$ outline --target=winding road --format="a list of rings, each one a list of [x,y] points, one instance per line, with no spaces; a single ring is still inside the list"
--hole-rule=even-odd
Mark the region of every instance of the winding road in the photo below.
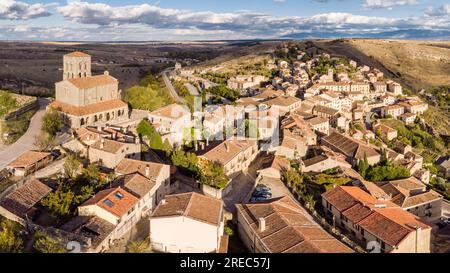
[[[49,104],[49,100],[42,98],[38,98],[39,109],[36,113],[31,119],[29,127],[26,133],[17,141],[13,144],[8,146],[3,147],[0,151],[0,170],[4,168],[12,161],[20,155],[29,150],[35,149],[34,140],[35,136],[40,132],[42,125],[42,120],[46,110],[46,106]]]
[[[179,96],[171,82],[169,78],[168,73],[172,70],[173,70],[172,68],[168,68],[162,72],[163,79],[165,84],[168,89],[170,94],[175,100],[177,102],[182,104],[186,104],[186,101],[182,98]]]

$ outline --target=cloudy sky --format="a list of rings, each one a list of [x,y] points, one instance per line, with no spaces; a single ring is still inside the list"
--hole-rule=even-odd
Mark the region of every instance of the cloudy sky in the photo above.
[[[442,0],[158,0],[62,0],[0,0],[0,40],[63,40],[103,41],[196,40],[261,38],[275,38],[294,33],[337,32],[345,35],[400,30],[412,30],[417,29],[450,31],[450,2]]]

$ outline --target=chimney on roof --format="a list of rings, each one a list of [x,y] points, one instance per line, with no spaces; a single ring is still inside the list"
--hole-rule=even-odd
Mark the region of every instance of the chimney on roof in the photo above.
[[[106,70],[105,72],[104,70],[104,75],[109,76],[109,72]]]
[[[162,199],[161,201],[161,205],[165,205],[166,203],[166,199]]]
[[[102,127],[101,126],[97,126],[97,130],[101,132],[102,131]]]
[[[146,165],[145,174],[146,177],[149,177],[150,173],[150,166],[148,165]]]
[[[261,218],[258,219],[259,227],[260,232],[264,232],[266,229],[266,224],[265,219],[261,217]]]
[[[103,149],[104,147],[104,145],[105,141],[103,137],[101,140],[100,148]]]
[[[387,207],[386,204],[375,204],[375,208],[386,208]]]

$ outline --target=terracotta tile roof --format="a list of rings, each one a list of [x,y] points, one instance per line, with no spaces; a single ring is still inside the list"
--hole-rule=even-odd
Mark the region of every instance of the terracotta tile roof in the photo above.
[[[305,121],[310,124],[311,126],[320,125],[318,124],[328,123],[329,121],[329,120],[323,117],[316,117],[312,118]]]
[[[276,155],[271,155],[271,156],[264,158],[264,160],[260,169],[273,168],[281,172],[281,171],[290,169],[290,162],[286,158]]]
[[[379,123],[378,125],[377,123],[374,127],[375,130],[381,130],[382,133],[385,134],[396,132],[398,131],[386,125]]]
[[[31,151],[27,151],[15,159],[15,160],[8,164],[8,167],[15,168],[22,167],[24,168],[36,163],[50,155],[50,153],[44,152]]]
[[[91,56],[87,54],[79,51],[75,51],[70,53],[64,55],[64,56],[73,57],[89,57]]]
[[[160,203],[152,214],[152,218],[168,217],[177,216],[182,216],[217,226],[222,222],[222,218],[223,204],[220,200],[194,192],[186,193],[165,196],[165,203],[160,201]]]
[[[107,135],[101,131],[99,131],[95,128],[89,127],[83,127],[75,131],[75,134],[79,140],[83,142],[90,141],[94,141],[99,140],[102,135]]]
[[[328,159],[328,157],[324,155],[317,155],[319,156],[315,156],[315,157],[303,160],[303,163],[306,167],[311,166],[326,160]]]
[[[93,248],[97,248],[114,230],[115,226],[109,222],[100,218],[96,216],[76,216],[68,222],[61,227],[62,230],[87,238],[91,239],[91,243]]]
[[[142,198],[154,188],[156,184],[155,181],[148,178],[138,173],[134,173],[134,174],[125,175],[120,177],[116,179],[116,183],[120,184],[123,188],[133,194],[139,198]]]
[[[164,107],[158,109],[150,113],[149,115],[159,116],[167,118],[176,119],[178,119],[186,115],[190,115],[190,111],[182,106],[178,104],[174,104],[168,105]]]
[[[109,75],[96,75],[96,76],[77,78],[69,79],[65,81],[67,81],[76,87],[80,89],[88,89],[97,87],[101,86],[112,85],[117,85],[119,81],[115,78]]]
[[[0,206],[20,217],[24,217],[27,212],[31,208],[52,191],[51,188],[36,179],[32,178],[27,181],[21,186],[8,195],[6,198],[1,201]]]
[[[299,102],[301,102],[302,101],[298,98],[290,96],[286,97],[287,96],[280,96],[269,100],[265,102],[264,103],[270,106],[276,105],[278,106],[287,107]]]
[[[281,96],[285,95],[284,94],[284,92],[271,89],[268,89],[255,96],[251,97],[252,98],[256,99],[263,100],[269,99]]]
[[[131,159],[125,158],[119,163],[115,169],[115,172],[122,175],[137,173],[142,175],[151,179],[156,179],[160,174],[164,167],[168,167],[168,165],[158,163],[142,161]],[[147,177],[146,172],[147,166],[149,172]]]
[[[335,148],[340,152],[346,156],[351,158],[360,159],[364,159],[364,156],[367,155],[367,157],[379,156],[380,154],[374,149],[354,139],[338,133],[333,131],[329,136],[322,138],[322,144],[326,146],[331,146]]]
[[[117,141],[112,140],[105,138],[101,138],[90,147],[93,149],[99,150],[114,154],[122,153],[125,146],[125,144]]]
[[[392,105],[384,107],[388,110],[390,110],[401,109],[405,107],[403,106],[398,104],[396,105]]]
[[[405,211],[400,207],[389,201],[378,200],[358,187],[353,187],[339,186],[322,194],[323,198],[347,218],[387,244],[391,246],[396,246],[409,234],[415,231],[416,226],[426,230],[431,227],[420,221],[419,218]]]
[[[129,106],[121,100],[117,99],[115,100],[111,100],[92,104],[84,106],[75,106],[61,102],[56,100],[52,102],[49,106],[53,109],[66,113],[73,116],[85,116],[108,111],[123,108]]]
[[[215,146],[212,144],[203,151],[198,152],[198,155],[212,162],[217,162],[223,165],[225,165],[236,157],[244,151],[255,145],[256,141],[248,139],[242,140],[234,139],[230,139],[222,142]]]
[[[424,184],[414,177],[405,179],[380,183],[380,186],[386,193],[392,197],[392,202],[403,208],[409,208],[414,207],[432,202],[437,200],[442,199],[442,196],[432,190],[427,190],[425,184]]]
[[[120,218],[124,215],[137,203],[138,203],[139,199],[134,196],[123,189],[119,187],[105,190],[98,193],[80,206],[81,207],[95,205],[107,211]]]
[[[326,114],[332,116],[336,115],[340,111],[326,106],[318,105],[314,107],[313,112],[316,113],[318,112]]]
[[[327,233],[316,224],[304,215],[303,211],[297,203],[289,197],[280,198],[269,200],[260,203],[248,204],[237,204],[238,213],[240,213],[249,224],[254,234],[258,236],[271,254],[272,253],[336,253],[349,253],[353,251]],[[266,227],[265,231],[260,231],[259,226],[259,218],[264,218]]]

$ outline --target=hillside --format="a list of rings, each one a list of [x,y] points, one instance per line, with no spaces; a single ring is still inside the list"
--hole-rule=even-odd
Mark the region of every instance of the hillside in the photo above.
[[[381,40],[371,39],[345,39],[343,40],[323,40],[314,42],[317,46],[334,54],[345,56],[375,67],[379,67],[393,77],[412,89],[418,91],[423,88],[427,88],[446,85],[450,85],[450,42],[424,41]]]

